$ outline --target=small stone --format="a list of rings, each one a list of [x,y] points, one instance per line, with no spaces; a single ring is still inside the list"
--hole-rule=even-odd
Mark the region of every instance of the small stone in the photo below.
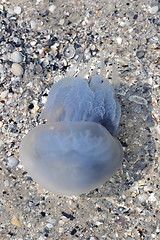
[[[138,181],[138,185],[140,186],[144,186],[146,182],[145,179],[142,179]]]
[[[44,59],[42,63],[42,67],[45,68],[49,65],[49,60],[48,59]]]
[[[37,64],[35,67],[35,71],[37,74],[41,73],[43,69],[42,68],[40,64]]]
[[[144,186],[144,192],[152,191],[152,187],[150,185],[148,186]]]
[[[66,231],[65,228],[60,227],[59,230],[60,233],[64,233]]]
[[[21,227],[21,224],[17,217],[13,216],[12,221],[11,219],[11,224],[18,227]]]
[[[14,13],[18,15],[21,14],[21,7],[19,6],[15,6],[14,9]]]
[[[0,5],[0,10],[3,11],[4,10],[4,6],[2,5]]]
[[[138,197],[139,201],[144,202],[148,199],[148,198],[147,194],[142,194],[138,195]]]
[[[60,25],[64,25],[64,19],[60,19],[59,24]]]
[[[3,104],[4,103],[0,102],[0,109],[3,108]]]
[[[155,196],[155,193],[151,193],[150,197],[147,199],[151,202],[157,202],[157,200]]]
[[[139,59],[144,58],[145,54],[145,52],[143,51],[137,51],[136,55]]]
[[[37,0],[36,3],[37,6],[41,1],[42,0]]]
[[[53,224],[49,223],[48,224],[47,222],[46,227],[50,229],[53,228]]]
[[[6,180],[5,179],[4,184],[7,188],[9,186],[9,182],[10,181]]]
[[[55,225],[57,221],[56,219],[48,219],[47,222],[51,224]]]
[[[3,73],[4,69],[3,65],[1,63],[0,65],[0,73]]]
[[[35,46],[37,42],[33,40],[33,41],[30,42],[31,46]]]
[[[18,51],[14,51],[11,55],[11,61],[12,61],[16,63],[18,63],[22,62],[23,58],[22,59],[22,54]]]
[[[150,13],[153,14],[157,13],[159,9],[158,6],[154,6],[150,8]]]
[[[49,8],[49,11],[52,13],[55,11],[56,7],[55,5],[51,5]]]
[[[17,166],[19,163],[18,159],[12,156],[8,158],[8,161],[7,165],[9,168],[13,168],[17,167]]]
[[[0,97],[0,99],[5,99],[8,94],[8,90],[4,90],[6,91],[1,92]]]
[[[36,29],[37,25],[37,23],[33,20],[31,20],[30,23],[32,29]]]
[[[22,76],[23,74],[23,69],[21,65],[17,63],[13,63],[12,66],[11,71],[13,74],[14,75],[18,77],[18,76]]]
[[[94,51],[96,48],[94,44],[91,46],[91,50]]]
[[[116,40],[118,44],[121,44],[122,42],[122,38],[121,37],[117,37]]]
[[[18,45],[22,44],[21,43],[21,39],[20,39],[17,37],[13,37],[13,42],[14,42]]]
[[[138,14],[135,14],[133,17],[133,19],[137,19],[138,18]]]

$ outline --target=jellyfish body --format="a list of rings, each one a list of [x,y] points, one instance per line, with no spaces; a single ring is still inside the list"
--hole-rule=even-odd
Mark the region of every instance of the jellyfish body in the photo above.
[[[119,103],[116,98],[114,89],[107,79],[100,75],[96,75],[91,79],[90,84],[84,77],[67,77],[54,84],[51,89],[44,109],[41,114],[41,118],[47,119],[47,123],[37,126],[26,135],[23,140],[20,147],[20,157],[24,165],[34,179],[42,186],[46,189],[55,193],[63,195],[78,194],[84,193],[94,189],[102,184],[119,169],[122,163],[123,155],[122,146],[115,136],[117,132],[121,115],[121,108]]]
[[[112,137],[108,131],[100,124],[91,122],[73,122],[68,121],[64,122],[60,122],[56,123],[39,125],[29,132],[23,140],[21,145],[20,154],[24,165],[29,172],[39,184],[48,190],[61,195],[79,194],[89,191],[101,185],[120,167],[122,159],[122,149],[120,144],[116,138]]]

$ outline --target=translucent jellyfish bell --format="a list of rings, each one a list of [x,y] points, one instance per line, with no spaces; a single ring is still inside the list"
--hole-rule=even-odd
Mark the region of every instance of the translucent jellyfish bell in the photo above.
[[[22,142],[20,150],[20,155],[24,165],[29,172],[40,185],[46,189],[55,193],[68,195],[73,194],[79,194],[87,192],[101,185],[112,175],[116,172],[122,163],[123,153],[122,148],[118,140],[109,133],[104,127],[97,123],[89,122],[59,122],[57,123],[41,125],[36,127],[26,135]]]

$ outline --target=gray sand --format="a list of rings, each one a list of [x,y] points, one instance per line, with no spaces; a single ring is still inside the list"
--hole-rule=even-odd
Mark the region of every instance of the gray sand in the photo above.
[[[39,0],[1,0],[0,7],[0,140],[0,239],[7,240],[43,240],[47,239],[60,240],[122,240],[143,239],[147,240],[160,239],[160,184],[159,180],[160,174],[159,164],[160,148],[160,98],[159,31],[159,1],[126,1],[110,0],[90,1],[78,0],[73,1]],[[124,155],[123,166],[115,175],[99,188],[89,193],[78,196],[57,196],[41,188],[27,172],[19,158],[19,144],[28,131],[39,124],[39,115],[44,105],[51,85],[63,77],[71,66],[75,64],[80,53],[83,57],[81,63],[82,69],[91,58],[95,68],[99,62],[101,49],[104,51],[107,75],[110,79],[113,61],[117,64],[120,76],[121,82],[117,95],[122,106],[122,120],[118,137],[124,149]],[[19,72],[13,72],[11,54],[15,51],[20,51],[23,57],[19,63],[23,69]],[[69,47],[74,52],[66,52]],[[56,5],[55,10],[51,5]]]

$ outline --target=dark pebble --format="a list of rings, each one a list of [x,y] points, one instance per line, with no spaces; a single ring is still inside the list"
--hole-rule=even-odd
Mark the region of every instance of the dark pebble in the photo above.
[[[75,228],[71,231],[71,235],[74,235],[77,231]]]
[[[144,58],[145,54],[145,52],[143,51],[137,51],[136,56],[140,59]]]
[[[28,107],[28,109],[33,109],[34,107],[33,103],[31,103]]]
[[[99,207],[97,207],[97,211],[99,212],[103,212],[103,210]]]
[[[76,218],[72,215],[65,212],[62,212],[63,216],[64,216],[72,221]]]
[[[121,142],[121,145],[124,147],[128,147],[128,144],[125,142]]]
[[[46,213],[44,212],[42,212],[40,213],[42,217],[45,217]]]
[[[11,236],[16,236],[16,234],[11,232],[9,232],[7,233]]]
[[[138,14],[135,14],[133,17],[133,19],[137,19],[138,18]]]

